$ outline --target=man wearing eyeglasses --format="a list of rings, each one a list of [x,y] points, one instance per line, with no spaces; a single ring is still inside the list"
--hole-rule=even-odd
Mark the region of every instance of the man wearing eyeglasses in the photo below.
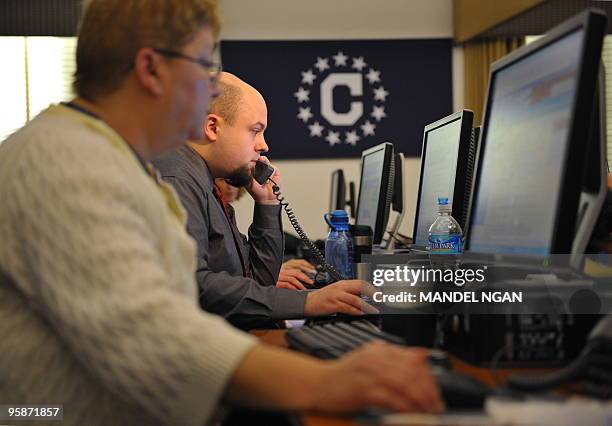
[[[154,163],[164,179],[173,185],[188,213],[187,231],[198,242],[198,259],[197,278],[200,294],[200,304],[206,310],[224,316],[235,325],[243,329],[269,327],[279,320],[336,313],[357,314],[376,312],[359,297],[365,283],[358,280],[344,280],[322,289],[308,292],[275,287],[283,259],[283,236],[280,204],[273,192],[271,183],[260,185],[252,179],[252,171],[256,160],[269,161],[262,155],[269,150],[264,135],[267,124],[267,107],[262,95],[254,88],[232,74],[222,73],[219,80],[219,91],[203,124],[203,137],[157,159]],[[222,197],[221,192],[214,184],[215,177],[225,179],[234,186],[245,187],[255,202],[253,217],[248,239],[238,232],[232,208]],[[280,185],[280,175],[277,168],[272,178]]]
[[[157,48],[153,48],[152,50],[160,54],[169,58],[176,58],[186,60],[194,63],[199,65],[207,71],[209,72],[211,79],[213,83],[217,81],[222,69],[222,64],[202,57],[196,58],[174,50],[169,49]]]

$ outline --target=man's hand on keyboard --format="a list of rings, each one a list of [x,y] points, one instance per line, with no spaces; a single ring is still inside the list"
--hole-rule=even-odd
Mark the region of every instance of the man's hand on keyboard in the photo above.
[[[290,259],[282,264],[282,269],[296,269],[301,271],[307,274],[316,274],[316,267],[309,262],[303,259]]]
[[[377,407],[395,411],[440,412],[444,410],[444,405],[427,360],[428,351],[418,348],[404,348],[382,342],[371,342],[349,353],[337,360],[329,361],[321,378],[320,390],[312,395],[315,400],[314,406],[317,411],[332,412],[342,412],[355,411],[368,407]]]
[[[307,275],[299,269],[291,269],[293,268],[286,269],[282,267],[279,273],[279,276],[275,287],[281,288],[285,288],[293,290],[306,290],[306,285],[311,286],[314,284],[314,281]]]
[[[360,296],[372,294],[372,286],[367,282],[360,280],[342,280],[315,291],[310,292],[307,297],[304,312],[306,316],[312,316],[327,315],[335,313],[340,313],[356,315],[369,314],[375,314],[379,311],[364,301]]]

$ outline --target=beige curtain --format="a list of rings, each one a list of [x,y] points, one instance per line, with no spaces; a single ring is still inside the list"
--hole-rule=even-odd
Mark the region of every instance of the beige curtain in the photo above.
[[[513,38],[509,38],[479,41],[469,41],[464,44],[464,107],[474,111],[474,127],[481,124],[483,110],[488,84],[490,65],[498,59],[506,55],[524,44],[524,37],[517,37]]]

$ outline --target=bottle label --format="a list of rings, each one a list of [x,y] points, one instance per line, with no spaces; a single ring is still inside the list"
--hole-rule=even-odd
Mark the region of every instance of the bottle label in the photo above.
[[[435,254],[462,254],[462,239],[460,235],[445,235],[433,234],[429,236],[429,249],[430,253]]]

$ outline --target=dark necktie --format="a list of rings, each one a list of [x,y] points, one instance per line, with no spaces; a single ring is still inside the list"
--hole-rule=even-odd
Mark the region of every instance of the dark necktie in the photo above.
[[[229,204],[223,195],[221,191],[218,186],[214,183],[212,190],[213,194],[215,197],[220,203],[221,204],[224,211],[225,215],[231,223],[235,225],[235,218],[231,211],[230,205]]]
[[[248,264],[248,258],[246,259],[242,256],[242,252],[239,246],[239,243],[242,239],[237,228],[237,225],[233,208],[231,206],[227,201],[223,195],[221,191],[217,185],[213,184],[212,191],[214,196],[218,200],[222,207],[226,217],[230,225],[234,239],[235,244],[242,262],[243,270],[243,275],[246,277],[253,278]]]

